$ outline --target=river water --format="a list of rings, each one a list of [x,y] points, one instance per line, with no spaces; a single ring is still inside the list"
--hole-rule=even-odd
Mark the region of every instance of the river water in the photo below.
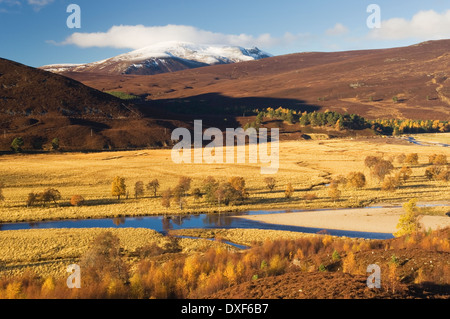
[[[259,229],[280,230],[307,233],[325,233],[335,236],[343,236],[355,238],[378,239],[386,239],[393,238],[393,235],[388,233],[377,233],[350,231],[280,225],[263,223],[241,218],[234,218],[238,216],[268,214],[299,212],[298,210],[282,211],[250,211],[242,213],[217,214],[180,215],[168,216],[128,217],[97,219],[71,220],[50,221],[27,223],[22,223],[0,224],[0,231],[13,230],[36,229],[56,229],[91,228],[143,228],[152,229],[163,234],[167,234],[170,230],[189,229]]]

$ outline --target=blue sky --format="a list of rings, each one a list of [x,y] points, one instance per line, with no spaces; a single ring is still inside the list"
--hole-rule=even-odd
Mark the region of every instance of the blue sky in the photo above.
[[[247,47],[256,46],[275,55],[309,51],[334,51],[402,46],[433,39],[450,38],[450,0],[406,1],[378,0],[347,0],[343,1],[321,0],[312,1],[290,0],[229,0],[225,1],[201,0],[142,1],[138,0],[117,1],[95,0],[0,0],[0,56],[34,67],[58,63],[81,63],[92,62],[107,58],[164,40],[188,41],[209,44],[241,45]],[[71,2],[81,7],[81,29],[71,29],[67,27],[66,21],[70,14],[65,11]],[[370,29],[367,25],[368,14],[367,7],[371,4],[377,4],[381,10],[381,29]]]

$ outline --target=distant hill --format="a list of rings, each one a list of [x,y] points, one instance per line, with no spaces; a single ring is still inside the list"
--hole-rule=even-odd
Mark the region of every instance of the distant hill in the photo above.
[[[56,73],[65,75],[71,73],[90,73],[108,75],[118,75],[122,74],[141,75],[150,75],[174,72],[182,70],[199,68],[206,66],[257,60],[272,56],[256,48],[248,49],[236,46],[213,46],[179,42],[167,42],[147,47],[104,60],[96,62],[84,64],[60,64],[44,66],[41,69]]]
[[[226,113],[231,109],[240,109],[274,107],[280,106],[302,110],[328,110],[358,114],[370,119],[381,118],[450,120],[450,39],[426,42],[411,46],[398,48],[325,53],[321,52],[310,52],[271,57],[259,60],[225,65],[218,65],[197,69],[157,75],[149,77],[134,75],[105,76],[92,74],[72,73],[68,75],[88,85],[101,90],[118,90],[147,97],[149,105],[181,110],[188,113],[196,108],[209,109],[216,113]]]
[[[12,140],[17,137],[22,137],[25,141],[24,149],[37,150],[48,148],[54,138],[59,138],[61,147],[67,150],[98,150],[134,147],[161,146],[171,137],[167,132],[167,127],[173,126],[173,122],[157,121],[149,117],[144,119],[134,105],[110,95],[84,85],[77,81],[66,77],[30,67],[8,60],[0,59],[0,150],[9,150]]]

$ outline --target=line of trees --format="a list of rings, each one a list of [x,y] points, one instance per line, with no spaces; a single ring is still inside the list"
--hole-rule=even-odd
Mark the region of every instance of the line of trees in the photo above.
[[[302,126],[323,127],[332,127],[338,130],[349,129],[356,130],[371,129],[381,134],[390,135],[397,135],[407,133],[425,133],[450,132],[450,124],[448,121],[432,120],[409,120],[387,119],[368,120],[356,114],[341,113],[333,111],[319,112],[299,112],[292,109],[280,107],[279,109],[268,108],[261,110],[254,110],[257,115],[255,121],[250,123],[246,124],[245,129],[250,127],[259,128],[262,123],[264,118],[276,119],[285,121],[291,124],[298,123]]]

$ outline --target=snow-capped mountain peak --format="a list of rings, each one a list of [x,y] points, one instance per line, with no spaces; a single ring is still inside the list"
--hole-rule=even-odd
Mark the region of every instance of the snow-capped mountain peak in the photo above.
[[[209,45],[202,45],[184,42],[164,42],[149,46],[105,60],[81,65],[64,65],[63,67],[56,65],[41,67],[45,70],[58,73],[73,72],[105,73],[112,74],[154,74],[178,71],[180,70],[218,64],[226,64],[257,60],[270,57],[271,55],[256,48],[247,49],[237,46]]]

